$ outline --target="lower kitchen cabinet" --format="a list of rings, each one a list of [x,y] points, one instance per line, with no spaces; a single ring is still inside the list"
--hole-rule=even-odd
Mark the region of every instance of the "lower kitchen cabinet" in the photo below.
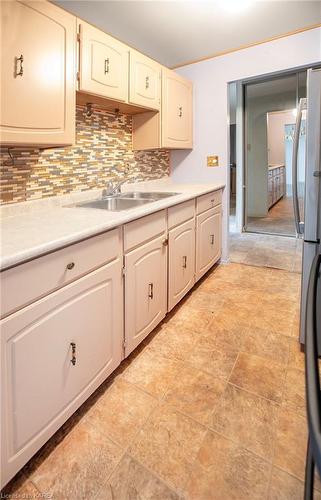
[[[222,222],[221,205],[216,208],[208,210],[197,216],[196,221],[196,280],[200,279],[214,264],[221,256],[221,242]]]
[[[6,483],[90,395],[121,362],[123,345],[123,303],[121,269],[121,260],[117,260],[95,271],[2,320],[1,329],[2,438],[2,482]]]
[[[167,284],[167,250],[165,236],[163,235],[147,243],[141,245],[137,248],[129,252],[125,257],[125,356],[128,356],[137,346],[157,325],[165,316],[166,312]]]
[[[169,254],[168,258],[169,262],[168,299],[168,310],[170,311],[183,297],[192,287],[195,281],[195,219],[193,218],[169,231]]]

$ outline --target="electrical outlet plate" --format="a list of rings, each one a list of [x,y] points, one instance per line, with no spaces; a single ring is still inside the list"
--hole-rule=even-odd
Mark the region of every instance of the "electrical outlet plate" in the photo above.
[[[210,167],[218,167],[219,165],[219,159],[218,155],[215,155],[211,156],[207,156],[207,166]]]

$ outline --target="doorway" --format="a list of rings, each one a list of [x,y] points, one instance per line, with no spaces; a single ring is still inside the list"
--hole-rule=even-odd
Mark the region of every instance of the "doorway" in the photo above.
[[[292,193],[292,153],[297,104],[301,97],[306,97],[306,71],[300,71],[287,76],[275,77],[244,84],[244,102],[245,124],[244,145],[245,163],[244,231],[249,232],[295,237],[296,233],[294,219]],[[303,205],[305,168],[305,119],[301,125],[298,157],[299,161],[300,203]]]

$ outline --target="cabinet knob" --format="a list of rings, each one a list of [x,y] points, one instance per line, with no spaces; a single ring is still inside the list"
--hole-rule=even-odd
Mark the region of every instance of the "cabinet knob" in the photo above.
[[[70,362],[71,360],[72,365],[75,366],[76,364],[76,344],[75,342],[71,342],[70,344],[71,348],[71,352],[72,356]]]
[[[19,58],[17,56],[15,59],[15,76],[23,76],[23,70],[24,72],[23,66],[24,58],[22,54],[21,54]],[[19,64],[19,70],[18,67],[18,62]]]
[[[166,238],[162,241],[162,245],[164,246],[168,246],[168,238]]]
[[[148,288],[149,288],[148,297],[151,299],[153,299],[153,283],[149,283]]]
[[[187,256],[183,256],[183,262],[182,267],[185,268],[187,267]]]
[[[75,263],[73,262],[69,262],[71,263],[68,263],[66,267],[68,270],[72,270],[75,266]]]

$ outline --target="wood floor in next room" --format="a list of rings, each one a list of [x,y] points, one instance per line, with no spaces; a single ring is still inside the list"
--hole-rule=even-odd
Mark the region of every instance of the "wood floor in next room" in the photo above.
[[[24,469],[5,491],[33,498],[40,493],[55,499],[175,499],[182,498],[200,500],[253,499],[302,500],[307,433],[304,394],[304,360],[298,342],[300,274],[239,264],[228,264],[213,269],[160,326],[121,366],[118,370],[63,427]],[[321,483],[316,481],[315,500],[321,500]]]

